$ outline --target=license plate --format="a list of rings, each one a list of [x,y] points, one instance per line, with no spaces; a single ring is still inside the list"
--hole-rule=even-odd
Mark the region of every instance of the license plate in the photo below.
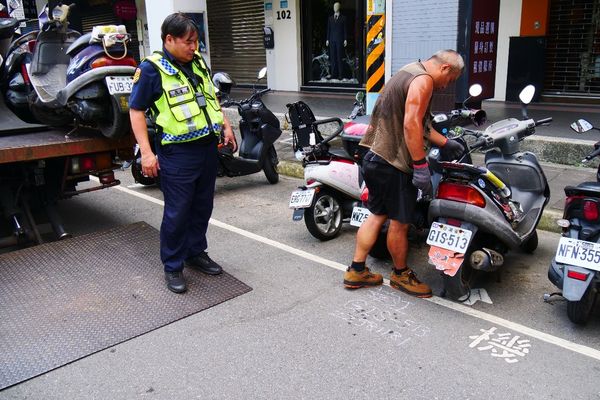
[[[312,203],[315,191],[314,189],[306,189],[304,190],[297,190],[292,193],[290,198],[289,207],[292,208],[305,208],[309,207]]]
[[[589,242],[565,237],[561,237],[557,250],[555,258],[557,262],[581,267],[598,271],[600,271],[600,243]]]
[[[371,213],[368,209],[363,207],[355,206],[352,213],[350,221],[350,225],[358,227],[360,227],[362,224],[367,218]]]
[[[108,90],[110,95],[116,94],[120,94],[131,93],[132,88],[133,84],[133,76],[107,76],[105,79]]]
[[[471,240],[472,232],[466,229],[449,225],[436,222],[433,222],[427,239],[427,244],[463,254],[465,253]]]

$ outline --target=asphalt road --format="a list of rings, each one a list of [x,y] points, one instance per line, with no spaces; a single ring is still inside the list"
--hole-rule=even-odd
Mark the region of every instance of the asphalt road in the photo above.
[[[554,290],[546,275],[559,235],[540,231],[540,245],[535,255],[515,254],[508,256],[500,282],[493,276],[485,276],[476,286],[486,289],[493,304],[478,302],[470,307],[435,297],[430,300],[416,299],[386,286],[350,292],[342,287],[342,269],[350,261],[356,229],[346,225],[341,236],[324,244],[311,237],[302,222],[293,222],[288,207],[289,194],[301,181],[283,176],[277,185],[269,185],[261,173],[247,177],[218,179],[213,222],[209,229],[209,254],[235,276],[255,289],[247,294],[0,392],[0,399],[174,399],[245,399],[262,398],[293,399],[403,398],[420,399],[600,399],[600,316],[598,312],[586,327],[576,327],[567,320],[565,302],[543,303],[543,294]],[[162,214],[161,195],[157,188],[134,185],[128,171],[118,174],[123,181],[122,187],[86,194],[60,203],[68,230],[77,235],[143,220],[158,229]],[[441,277],[426,262],[427,247],[412,245],[409,263],[437,294],[441,289]],[[371,269],[389,275],[390,264],[369,259]],[[162,271],[156,270],[156,279],[163,280]]]

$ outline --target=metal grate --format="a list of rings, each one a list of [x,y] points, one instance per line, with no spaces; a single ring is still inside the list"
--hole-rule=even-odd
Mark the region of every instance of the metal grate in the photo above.
[[[256,77],[259,70],[266,65],[266,54],[263,42],[264,12],[264,0],[207,0],[207,7],[208,16],[207,20],[209,36],[211,68],[212,72],[223,71],[228,72],[238,84],[252,84],[256,81]]]
[[[551,0],[549,23],[546,51],[546,73],[544,86],[545,94],[554,95],[600,97],[600,0]]]
[[[145,223],[141,222],[58,242],[50,243],[0,255],[0,300],[1,308],[0,339],[0,390],[168,324],[248,292],[252,289],[227,273],[216,276],[209,276],[190,270],[184,272],[188,282],[188,292],[182,295],[171,293],[165,286],[159,252],[159,236],[156,230]]]

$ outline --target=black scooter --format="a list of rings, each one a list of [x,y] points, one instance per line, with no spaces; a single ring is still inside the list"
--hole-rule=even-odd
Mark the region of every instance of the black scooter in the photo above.
[[[248,175],[263,171],[269,183],[274,184],[278,182],[279,176],[276,167],[279,161],[274,145],[275,141],[279,138],[282,132],[278,118],[267,108],[261,100],[261,96],[272,89],[267,89],[256,91],[247,99],[239,101],[232,100],[228,98],[231,89],[234,85],[234,81],[225,73],[218,72],[213,75],[213,82],[221,95],[221,107],[237,106],[241,118],[239,123],[241,138],[238,156],[234,155],[233,149],[230,145],[224,146],[222,138],[218,146],[218,156],[219,162],[217,175],[231,177]],[[135,158],[132,164],[132,174],[137,183],[144,185],[151,185],[157,182],[156,178],[145,177],[141,171],[141,153],[137,144],[134,150]],[[147,119],[149,137],[153,152],[155,142],[153,124]],[[258,81],[266,76],[266,67],[259,72]]]

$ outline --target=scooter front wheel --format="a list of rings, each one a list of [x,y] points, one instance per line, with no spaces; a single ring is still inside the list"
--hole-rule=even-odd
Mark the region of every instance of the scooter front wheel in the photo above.
[[[272,145],[268,152],[263,166],[263,170],[265,175],[267,179],[270,184],[276,184],[279,180],[279,175],[277,171],[276,167],[278,163],[278,159],[277,154],[275,149]]]
[[[573,323],[582,325],[587,323],[594,305],[596,298],[597,293],[593,286],[590,286],[579,301],[567,301],[567,316]]]
[[[338,236],[341,230],[342,224],[342,208],[338,199],[334,194],[326,190],[321,190],[316,194],[311,206],[305,210],[304,218],[305,224],[309,232],[316,238],[322,241],[330,240]]]

